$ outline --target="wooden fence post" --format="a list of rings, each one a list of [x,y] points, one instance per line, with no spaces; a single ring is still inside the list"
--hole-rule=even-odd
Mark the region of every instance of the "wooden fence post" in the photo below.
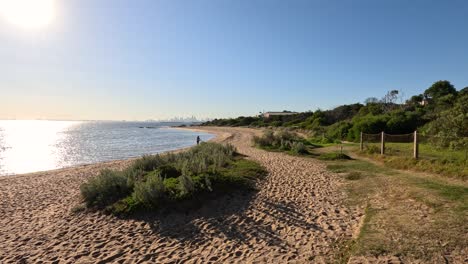
[[[360,137],[360,151],[363,151],[363,133],[361,130]]]
[[[384,155],[385,153],[385,134],[382,130],[381,135],[381,155]]]
[[[414,145],[413,147],[414,151],[414,155],[413,155],[415,159],[418,159],[419,153],[419,149],[418,138],[417,131],[414,131]]]

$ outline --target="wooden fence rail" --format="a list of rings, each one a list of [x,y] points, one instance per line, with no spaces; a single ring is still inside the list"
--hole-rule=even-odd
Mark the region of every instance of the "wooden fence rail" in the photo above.
[[[413,136],[413,158],[418,159],[419,157],[419,148],[418,135],[417,131],[414,131]],[[384,131],[383,130],[380,134],[380,153],[381,155],[385,155],[385,139],[386,139],[385,135],[386,135]],[[364,134],[361,130],[360,137],[360,150],[363,151],[364,149]],[[392,135],[388,134],[386,134],[390,136]]]

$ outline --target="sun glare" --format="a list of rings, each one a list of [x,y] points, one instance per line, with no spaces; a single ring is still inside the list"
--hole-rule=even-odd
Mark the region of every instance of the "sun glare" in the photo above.
[[[5,20],[14,25],[25,28],[29,28],[33,29],[38,28],[42,28],[50,24],[54,20],[55,16],[56,9],[55,0],[0,0],[0,16]]]

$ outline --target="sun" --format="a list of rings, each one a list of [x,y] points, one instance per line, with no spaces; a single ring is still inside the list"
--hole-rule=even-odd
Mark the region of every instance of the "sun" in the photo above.
[[[0,17],[12,24],[21,27],[30,29],[41,28],[45,27],[52,23],[56,15],[56,9],[55,0],[0,0]]]

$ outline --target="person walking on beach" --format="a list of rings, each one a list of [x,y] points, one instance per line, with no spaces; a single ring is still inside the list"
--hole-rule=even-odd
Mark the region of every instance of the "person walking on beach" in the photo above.
[[[197,136],[196,142],[197,140],[197,145],[199,145],[200,141],[201,141],[200,136]]]

